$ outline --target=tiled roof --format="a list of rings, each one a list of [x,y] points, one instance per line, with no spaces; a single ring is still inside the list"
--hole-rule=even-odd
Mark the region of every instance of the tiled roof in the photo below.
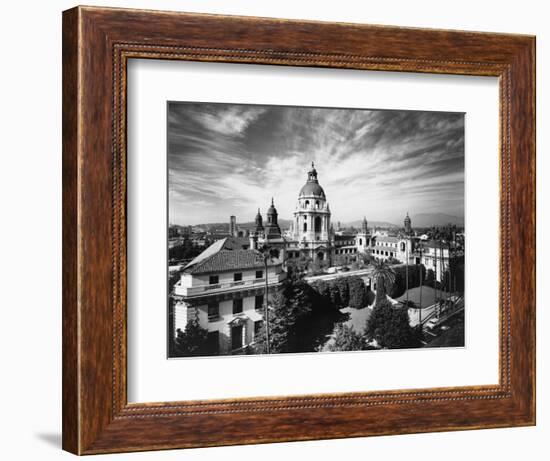
[[[248,249],[242,249],[240,242],[236,239],[231,239],[227,238],[216,242],[209,247],[199,255],[184,268],[185,272],[191,274],[200,274],[213,273],[234,270],[240,270],[257,268],[259,269],[264,267],[263,258],[258,252]],[[270,266],[278,265],[280,262],[274,261],[267,264]]]
[[[430,240],[422,243],[423,247],[433,248],[446,250],[448,249],[448,245],[446,242],[434,240]]]
[[[227,238],[221,239],[216,241],[201,253],[193,259],[190,263],[185,266],[184,270],[199,263],[212,256],[222,249],[227,242]]]
[[[345,234],[341,235],[335,235],[334,238],[335,241],[351,240],[355,240],[355,235],[349,234]]]
[[[264,267],[263,259],[258,253],[253,250],[222,250],[212,256],[200,262],[196,265],[190,268],[185,272],[192,274],[196,274],[213,273],[234,270],[240,270],[257,268],[259,269]],[[276,265],[270,262],[269,266]]]
[[[394,247],[391,247],[383,245],[378,245],[378,244],[374,246],[375,250],[385,251],[396,252],[398,251],[398,249]]]
[[[376,242],[387,242],[396,243],[400,240],[396,237],[390,236],[377,236],[376,238]]]

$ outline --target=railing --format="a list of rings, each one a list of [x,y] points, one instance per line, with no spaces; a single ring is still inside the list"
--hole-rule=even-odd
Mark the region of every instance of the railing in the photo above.
[[[238,281],[234,281],[209,285],[208,284],[189,287],[183,287],[179,281],[175,286],[174,291],[176,295],[185,296],[193,296],[211,292],[236,290],[248,287],[257,287],[265,283],[265,278],[253,279]],[[268,281],[269,286],[280,283],[286,277],[286,273],[269,276]]]

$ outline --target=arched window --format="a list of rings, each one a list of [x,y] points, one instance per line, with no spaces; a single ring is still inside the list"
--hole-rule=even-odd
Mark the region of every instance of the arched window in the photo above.
[[[316,203],[316,207],[318,210],[319,206],[319,202],[317,199]]]
[[[317,216],[314,221],[314,226],[315,232],[321,232],[322,224],[322,218],[319,216]]]
[[[307,224],[305,221],[303,224],[303,231],[306,232],[307,232]]]
[[[360,237],[359,241],[359,245],[362,245],[362,240]]]
[[[310,202],[309,203],[309,199],[308,201],[307,199],[305,203],[306,207],[308,207]]]

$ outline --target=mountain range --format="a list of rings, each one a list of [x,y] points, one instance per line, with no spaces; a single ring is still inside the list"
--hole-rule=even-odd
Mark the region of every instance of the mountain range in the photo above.
[[[442,226],[452,224],[459,226],[464,226],[464,217],[460,217],[443,213],[419,213],[417,214],[411,214],[412,227],[423,227]],[[212,230],[216,229],[219,231],[228,231],[229,225],[226,221],[219,223],[206,223],[194,225],[193,227],[207,227]],[[397,224],[385,221],[370,221],[369,219],[368,224],[369,228],[377,227],[384,228],[398,228],[403,227],[403,224]],[[360,229],[362,225],[362,219],[349,222],[341,222],[341,226],[344,228],[354,227]],[[292,220],[286,219],[279,219],[278,221],[281,228],[286,229],[291,226]],[[239,227],[245,229],[251,229],[255,227],[255,222],[238,222]],[[336,228],[336,222],[333,222],[333,223]]]

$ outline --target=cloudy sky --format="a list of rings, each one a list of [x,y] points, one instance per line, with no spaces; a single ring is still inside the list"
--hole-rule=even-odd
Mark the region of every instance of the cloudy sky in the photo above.
[[[464,212],[464,115],[455,113],[371,110],[170,102],[168,108],[169,222],[184,225],[228,221],[230,215],[236,215],[238,222],[253,221],[258,206],[264,215],[273,195],[280,218],[291,219],[301,186],[305,183],[310,165],[314,160],[320,184],[324,188],[332,213],[332,221],[350,222],[366,216],[368,220],[401,223],[405,213],[444,213],[461,217]]]

